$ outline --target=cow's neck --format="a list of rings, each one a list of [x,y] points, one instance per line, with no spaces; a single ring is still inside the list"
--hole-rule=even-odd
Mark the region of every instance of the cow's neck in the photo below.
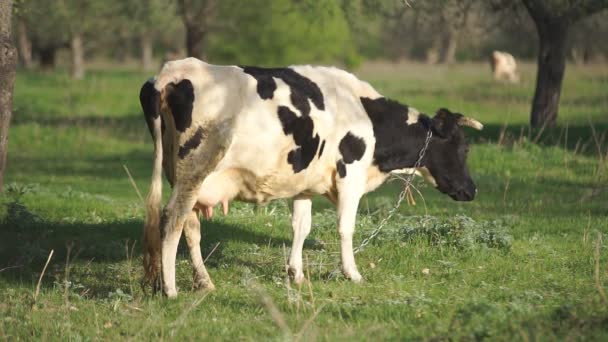
[[[374,163],[381,172],[388,173],[392,171],[413,167],[418,159],[419,151],[423,147],[428,131],[431,126],[431,118],[404,104],[383,97],[372,99],[361,96],[360,100],[372,123],[374,134],[376,140],[374,152]]]
[[[428,132],[430,128],[430,120],[427,116],[420,114],[418,122],[411,124],[402,121],[392,123],[392,126],[385,122],[385,127],[378,127],[379,132],[376,134],[376,148],[374,154],[374,162],[382,172],[386,173],[407,168],[413,168],[418,160],[420,151],[424,147]],[[390,134],[383,136],[380,131]],[[375,132],[378,128],[374,127]]]

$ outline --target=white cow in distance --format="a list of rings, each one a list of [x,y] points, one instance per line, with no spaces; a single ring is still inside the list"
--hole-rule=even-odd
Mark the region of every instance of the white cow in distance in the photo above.
[[[498,51],[493,51],[490,60],[491,66],[493,73],[494,79],[500,81],[507,81],[513,83],[518,83],[520,80],[519,74],[517,68],[517,64],[514,57],[510,54],[506,52]]]

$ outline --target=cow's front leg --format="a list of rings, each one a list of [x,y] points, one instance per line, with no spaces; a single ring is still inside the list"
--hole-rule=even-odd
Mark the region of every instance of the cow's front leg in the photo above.
[[[311,229],[311,212],[312,202],[310,198],[306,197],[294,199],[293,206],[292,222],[293,234],[293,239],[289,262],[289,273],[295,284],[301,284],[304,279],[304,275],[302,267],[302,251],[305,240]]]
[[[190,254],[193,270],[193,285],[194,289],[207,290],[211,291],[215,289],[214,283],[213,284],[204,264],[201,252],[200,244],[201,236],[201,224],[197,211],[193,210],[190,214],[185,224],[184,231]]]
[[[345,277],[355,282],[362,282],[362,277],[357,269],[354,256],[353,247],[353,238],[357,212],[358,204],[363,192],[361,187],[356,184],[349,184],[345,181],[339,189],[338,200],[338,229],[340,237],[341,249],[342,270]],[[353,175],[348,175],[352,177]]]

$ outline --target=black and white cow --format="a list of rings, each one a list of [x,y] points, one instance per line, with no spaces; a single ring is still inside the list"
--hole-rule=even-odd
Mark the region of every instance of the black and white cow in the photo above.
[[[284,68],[267,68],[211,65],[192,58],[165,63],[159,75],[144,84],[140,93],[140,101],[154,141],[154,165],[150,191],[148,197],[144,236],[144,260],[146,280],[158,286],[161,273],[164,293],[171,298],[177,295],[175,283],[175,261],[178,243],[183,229],[189,247],[194,270],[195,287],[210,289],[214,287],[204,266],[200,248],[200,211],[207,217],[213,215],[213,207],[221,203],[226,213],[230,199],[260,203],[280,198],[294,198],[292,223],[294,235],[289,264],[290,273],[296,283],[303,282],[302,259],[303,243],[311,228],[311,197],[323,194],[337,206],[343,275],[356,282],[362,281],[354,260],[352,241],[358,204],[362,195],[375,189],[392,173],[418,172],[440,191],[459,201],[473,200],[477,190],[465,166],[468,149],[461,126],[483,128],[477,121],[441,108],[432,119],[407,106],[383,97],[367,83],[340,69],[327,67],[295,66]],[[162,168],[172,187],[170,199],[161,216],[160,206],[162,181]],[[419,169],[412,169],[429,130],[433,134]]]

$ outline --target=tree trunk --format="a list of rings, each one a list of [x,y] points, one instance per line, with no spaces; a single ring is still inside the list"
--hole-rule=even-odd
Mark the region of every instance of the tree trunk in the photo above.
[[[71,75],[73,79],[83,79],[85,74],[84,57],[84,51],[82,38],[81,34],[78,33],[73,35],[70,43],[71,47]]]
[[[140,41],[142,54],[141,55],[142,69],[145,71],[151,71],[155,69],[153,63],[153,55],[152,40],[149,32],[143,32],[140,36]]]
[[[28,36],[26,24],[22,18],[17,18],[17,40],[19,56],[21,63],[25,69],[32,69],[33,64],[32,61],[32,47],[31,42]]]
[[[436,36],[433,40],[432,45],[427,49],[426,53],[425,60],[427,64],[434,64],[438,63],[440,59],[441,37],[441,36],[436,34]]]
[[[186,31],[186,47],[188,56],[202,59],[205,54],[204,47],[207,34],[216,12],[218,0],[195,0],[191,1],[185,0],[178,0],[178,12],[181,16],[184,27]]]
[[[194,24],[186,24],[186,45],[188,57],[194,57],[199,59],[203,59],[204,51],[204,40],[207,33],[198,25]]]
[[[537,128],[545,126],[550,127],[555,125],[558,116],[558,112],[562,83],[565,70],[566,50],[566,41],[568,29],[568,25],[563,21],[556,19],[547,18],[545,21],[536,23],[539,37],[539,51],[537,63],[537,75],[536,88],[532,105],[530,126]]]
[[[44,47],[40,48],[39,53],[40,62],[40,66],[43,70],[48,71],[53,70],[55,66],[56,58],[56,52],[57,48],[54,46],[47,46],[49,47]]]
[[[445,38],[440,61],[442,63],[449,64],[453,64],[455,61],[455,57],[457,49],[458,38],[458,34],[452,30],[448,31]]]
[[[13,89],[15,77],[17,60],[17,52],[12,43],[11,36],[11,32],[12,0],[2,0],[0,3],[0,191],[2,191],[4,182],[4,174],[6,167],[6,160],[8,145],[8,137],[10,122],[12,114],[12,107]]]

